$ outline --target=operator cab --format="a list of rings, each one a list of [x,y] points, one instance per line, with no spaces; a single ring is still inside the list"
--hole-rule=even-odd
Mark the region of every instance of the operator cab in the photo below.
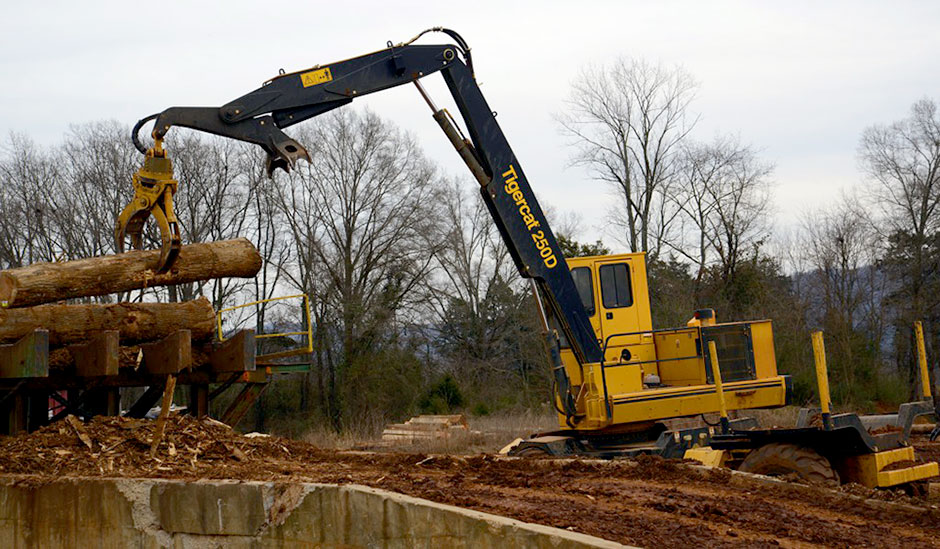
[[[644,362],[655,358],[655,351],[653,347],[651,311],[646,276],[645,253],[581,257],[567,260],[576,287],[602,349],[608,344],[604,356],[605,362]]]
[[[707,309],[697,311],[685,327],[653,330],[645,253],[624,254],[570,258],[567,262],[583,305],[602,349],[607,387],[611,395],[668,387],[683,387],[713,384],[711,369],[707,367],[708,341],[715,340],[723,382],[754,380],[777,376],[770,320],[716,324],[714,311]],[[562,358],[573,384],[580,385],[581,374],[573,355],[562,338]]]

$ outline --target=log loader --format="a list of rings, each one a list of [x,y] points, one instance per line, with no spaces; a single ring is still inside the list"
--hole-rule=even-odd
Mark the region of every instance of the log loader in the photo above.
[[[268,175],[279,169],[289,172],[299,159],[311,160],[305,147],[284,133],[283,129],[352,102],[356,98],[401,85],[413,84],[432,111],[433,117],[481,187],[480,192],[521,276],[529,280],[536,295],[550,362],[560,429],[521,441],[509,451],[516,455],[583,455],[610,457],[650,453],[673,457],[692,456],[710,462],[732,463],[730,451],[708,446],[717,434],[731,435],[756,429],[754,420],[729,420],[727,411],[785,406],[791,398],[791,378],[776,371],[771,321],[717,323],[713,310],[699,310],[685,328],[652,329],[645,259],[642,253],[566,259],[530,186],[527,177],[475,79],[470,47],[458,33],[436,26],[407,41],[354,58],[274,76],[259,88],[218,107],[172,107],[140,120],[131,132],[134,145],[145,155],[143,165],[134,177],[135,198],[118,217],[114,236],[121,251],[128,236],[135,247],[141,247],[144,223],[153,214],[162,236],[161,257],[153,269],[159,272],[171,269],[181,242],[172,200],[178,188],[163,140],[172,127],[184,127],[259,145],[266,152]],[[466,129],[464,134],[449,111],[436,106],[420,80],[435,73],[441,73]],[[781,462],[771,445],[779,442],[772,433],[761,438],[737,439],[734,458],[751,451],[769,461]],[[669,420],[721,412],[721,425],[670,429]],[[443,44],[415,44],[429,32],[441,32],[451,40]],[[150,120],[154,122],[151,147],[144,146],[137,135]]]

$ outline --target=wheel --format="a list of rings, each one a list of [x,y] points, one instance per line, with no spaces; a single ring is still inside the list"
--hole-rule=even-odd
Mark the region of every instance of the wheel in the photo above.
[[[827,486],[839,486],[839,478],[837,473],[830,464],[829,460],[810,448],[794,444],[778,443],[771,443],[757,449],[748,454],[739,467],[740,471],[772,476],[797,475],[802,481],[812,484]]]
[[[543,458],[552,456],[551,452],[543,446],[537,445],[527,444],[524,442],[510,451],[508,455],[510,456],[534,458]]]

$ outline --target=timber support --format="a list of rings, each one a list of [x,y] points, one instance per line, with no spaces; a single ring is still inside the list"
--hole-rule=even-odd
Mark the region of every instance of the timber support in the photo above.
[[[164,398],[164,422],[176,385],[186,386],[190,414],[200,417],[209,416],[211,400],[237,383],[244,386],[224,414],[229,421],[237,421],[250,410],[272,375],[305,370],[307,365],[286,365],[276,359],[258,370],[255,330],[240,330],[223,339],[214,308],[205,297],[183,302],[62,303],[68,299],[118,293],[140,288],[226,277],[251,277],[261,268],[260,255],[248,239],[185,245],[173,269],[163,274],[150,271],[153,252],[137,252],[58,263],[42,263],[0,272],[0,432],[12,434],[35,429],[71,414],[87,418],[96,415],[125,415],[142,419]],[[127,410],[121,408],[122,395],[140,394]],[[147,387],[142,394],[134,387]]]

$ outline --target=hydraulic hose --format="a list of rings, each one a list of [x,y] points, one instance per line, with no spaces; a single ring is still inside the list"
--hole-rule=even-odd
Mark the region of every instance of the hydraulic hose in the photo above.
[[[135,147],[143,154],[147,154],[147,147],[144,146],[139,139],[138,135],[143,125],[152,120],[156,119],[161,113],[156,113],[139,120],[132,129],[132,141]]]

